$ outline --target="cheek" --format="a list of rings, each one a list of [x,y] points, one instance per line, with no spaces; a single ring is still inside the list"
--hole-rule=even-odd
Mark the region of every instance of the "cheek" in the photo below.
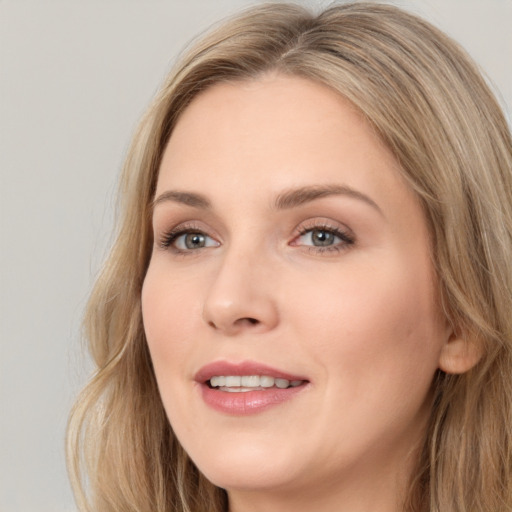
[[[300,293],[291,294],[288,311],[296,318],[296,334],[310,345],[312,355],[318,362],[331,368],[336,365],[339,375],[349,375],[353,383],[361,383],[354,390],[386,381],[386,389],[421,381],[423,386],[428,386],[436,369],[442,338],[441,324],[435,306],[434,292],[430,273],[411,262],[397,261],[384,261],[380,267],[354,267],[348,272],[322,279],[309,279],[315,286],[305,283]]]
[[[149,268],[143,286],[141,299],[144,330],[162,402],[167,415],[174,428],[181,426],[180,432],[186,431],[194,421],[193,412],[189,406],[191,399],[184,386],[192,377],[189,364],[195,348],[193,323],[200,310],[197,291],[190,283],[184,285],[177,279],[168,277],[170,272],[158,268],[158,264]]]
[[[159,272],[158,265],[149,268],[142,289],[142,312],[145,334],[158,379],[160,368],[178,364],[181,359],[185,356],[191,344],[186,342],[189,337],[188,333],[192,332],[194,316],[200,311],[200,307],[196,292],[193,286],[184,286],[173,280],[165,278],[166,273]]]

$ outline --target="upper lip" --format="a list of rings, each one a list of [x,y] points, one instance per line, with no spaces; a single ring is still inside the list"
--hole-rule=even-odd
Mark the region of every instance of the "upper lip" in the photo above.
[[[216,361],[206,365],[199,369],[194,378],[198,383],[205,383],[215,376],[239,376],[250,375],[267,376],[284,379],[291,381],[308,380],[303,375],[295,375],[285,371],[268,366],[268,365],[252,361],[245,361],[236,363],[225,361]]]

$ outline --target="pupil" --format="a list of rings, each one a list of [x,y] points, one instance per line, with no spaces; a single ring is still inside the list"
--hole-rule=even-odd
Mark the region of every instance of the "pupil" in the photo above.
[[[193,249],[203,247],[205,243],[205,236],[199,233],[191,233],[186,235],[185,240],[185,246],[189,249]]]
[[[333,234],[327,231],[321,230],[316,230],[312,232],[313,244],[317,246],[327,246],[332,244],[334,238]]]

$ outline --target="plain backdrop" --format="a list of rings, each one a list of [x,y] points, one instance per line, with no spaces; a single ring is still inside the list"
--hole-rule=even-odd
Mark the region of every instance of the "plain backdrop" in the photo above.
[[[80,339],[80,321],[88,293],[110,243],[116,181],[136,123],[176,57],[190,39],[218,19],[256,1],[237,0],[0,0],[0,218],[1,222],[0,301],[0,512],[69,512],[75,509],[65,470],[64,439],[66,419],[75,394],[84,383],[91,369]],[[483,68],[511,120],[512,92],[512,0],[404,0],[394,2],[426,17],[461,42]],[[321,0],[301,3],[323,7],[329,3]]]

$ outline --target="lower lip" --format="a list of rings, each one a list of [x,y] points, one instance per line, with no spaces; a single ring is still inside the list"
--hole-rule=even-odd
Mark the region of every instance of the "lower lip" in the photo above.
[[[284,403],[290,400],[307,387],[307,383],[299,386],[284,389],[276,388],[270,388],[266,390],[259,390],[243,392],[231,392],[221,391],[214,388],[210,388],[206,383],[200,385],[203,399],[207,405],[220,412],[239,416],[255,414]]]

